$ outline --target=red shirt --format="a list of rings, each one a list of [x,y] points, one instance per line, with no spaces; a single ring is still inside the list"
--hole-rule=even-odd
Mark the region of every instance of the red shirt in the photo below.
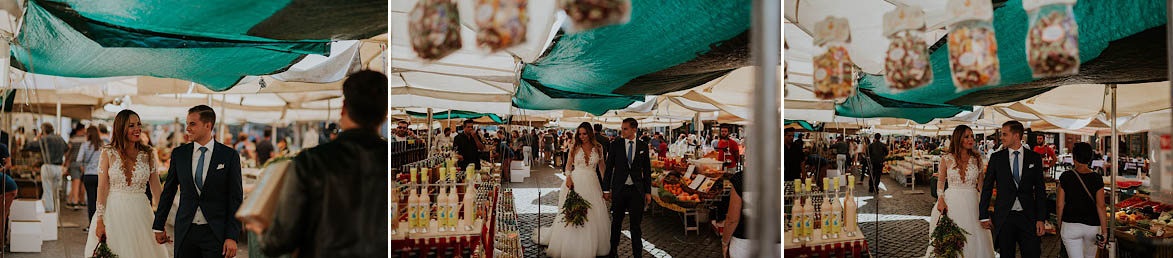
[[[740,149],[736,141],[728,139],[723,139],[718,142],[716,150],[718,153],[718,161],[730,161],[728,165],[726,165],[727,168],[731,168],[736,167],[739,157],[739,153]]]
[[[1045,145],[1039,145],[1034,148],[1033,151],[1041,155],[1045,166],[1050,166],[1054,163],[1056,155],[1053,150],[1049,147]]]

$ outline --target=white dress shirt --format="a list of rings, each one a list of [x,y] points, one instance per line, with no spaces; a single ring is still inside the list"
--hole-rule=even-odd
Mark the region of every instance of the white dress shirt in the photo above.
[[[1018,149],[1009,149],[1008,147],[1004,147],[1007,151],[1007,158],[1008,162],[1014,162],[1014,153],[1016,150],[1019,154],[1018,156],[1019,176],[1020,180],[1024,176],[1025,168],[1023,166],[1025,153],[1024,150],[1023,145],[1020,145]],[[1011,209],[1013,211],[1024,211],[1019,200],[1016,193],[1015,196],[1015,200],[1013,205]],[[1015,164],[1010,164],[1011,175],[1013,178],[1013,165]],[[1014,181],[1017,187],[1018,183],[1012,178],[1011,182]],[[991,219],[983,219],[979,221],[988,221]]]
[[[194,181],[196,173],[196,163],[199,159],[200,154],[199,147],[206,147],[207,151],[205,153],[204,168],[205,172],[201,180],[206,179],[209,170],[211,171],[210,165],[212,154],[215,144],[215,140],[210,140],[208,144],[202,145],[197,142],[192,142],[193,146],[192,165],[192,176]],[[195,214],[191,224],[203,225],[208,223],[199,206],[197,205]],[[198,194],[202,191],[197,187],[192,187],[196,189],[196,193]],[[154,230],[154,232],[164,232],[159,230]]]
[[[204,171],[200,180],[206,184],[207,183],[206,179],[209,173],[214,168],[210,167],[215,144],[215,140],[211,140],[206,144],[202,145],[197,142],[193,142],[192,166],[192,170],[193,181],[199,173],[196,170],[201,153],[200,148],[205,146],[208,150],[204,153],[204,161],[203,165]],[[201,210],[197,205],[194,218],[192,222],[193,224],[202,225],[208,223]],[[202,194],[202,189],[196,188],[196,194]]]

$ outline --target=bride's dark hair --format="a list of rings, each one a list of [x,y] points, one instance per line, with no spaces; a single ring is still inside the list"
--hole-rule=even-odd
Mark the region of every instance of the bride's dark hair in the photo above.
[[[597,141],[593,140],[595,133],[591,124],[587,122],[583,122],[577,127],[576,132],[574,139],[574,145],[569,154],[569,158],[567,159],[573,160],[575,157],[577,151],[581,148],[584,143],[582,139],[583,135],[589,140],[585,143],[593,145],[593,151],[601,153],[601,145]],[[587,163],[589,163],[590,156],[583,156]],[[584,133],[578,132],[578,129],[583,129],[587,131]]]
[[[972,132],[971,128],[965,125],[958,125],[953,131],[952,135],[951,135],[949,147],[947,151],[953,156],[954,161],[954,166],[964,173],[965,173],[963,166],[960,162],[962,155],[966,155],[970,156],[971,160],[977,162],[979,168],[983,166],[980,154],[973,148],[964,148],[962,142],[965,132]]]
[[[128,186],[132,183],[134,165],[137,161],[137,157],[130,157],[127,147],[133,146],[140,151],[148,153],[149,160],[153,160],[153,154],[151,154],[151,148],[140,141],[131,142],[128,138],[128,127],[130,116],[140,117],[133,111],[128,109],[120,111],[115,117],[110,147],[113,148],[120,157],[122,161],[122,167]],[[153,162],[149,162],[152,173],[154,170]],[[138,125],[141,126],[141,117]]]

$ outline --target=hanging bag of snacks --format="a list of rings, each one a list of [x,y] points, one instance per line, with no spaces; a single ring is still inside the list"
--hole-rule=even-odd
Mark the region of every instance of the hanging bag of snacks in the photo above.
[[[854,72],[854,66],[848,54],[847,47],[850,40],[850,34],[848,20],[844,18],[828,17],[816,24],[813,42],[817,47],[813,61],[815,94],[817,98],[825,100],[840,100],[853,96],[855,83]]]
[[[430,60],[436,60],[444,57],[462,48],[459,17],[455,0],[419,0],[409,14],[408,31],[413,49],[421,59]]]
[[[994,30],[991,21],[993,15],[990,1],[976,0],[950,0],[947,5],[947,9],[953,18],[953,23],[948,26],[948,53],[953,82],[958,92],[980,87],[999,84],[1000,79],[999,62],[997,54],[997,44]]]
[[[1028,62],[1034,78],[1042,78],[1078,74],[1080,63],[1078,44],[1078,26],[1074,17],[1073,6],[1077,0],[1023,0],[1023,8],[1028,11],[1029,21],[1026,42],[1026,51]]]
[[[559,0],[558,5],[567,15],[571,21],[570,26],[568,30],[570,33],[592,29],[605,26],[625,23],[630,20],[631,4],[630,0]]]
[[[475,20],[479,30],[477,34],[477,42],[479,46],[495,51],[525,42],[526,27],[528,22],[528,16],[526,12],[527,0],[476,0],[476,16]]]
[[[926,42],[922,36],[924,32],[924,12],[918,8],[907,6],[902,6],[885,14],[883,19],[884,23],[884,32],[890,41],[884,62],[885,79],[890,88],[896,92],[920,87],[929,84],[932,80],[932,72]]]

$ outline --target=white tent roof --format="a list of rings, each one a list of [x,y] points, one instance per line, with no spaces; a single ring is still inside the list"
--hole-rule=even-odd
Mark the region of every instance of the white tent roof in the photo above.
[[[812,32],[815,24],[829,16],[834,16],[848,19],[851,35],[851,42],[847,48],[853,62],[865,72],[877,75],[883,71],[883,59],[890,41],[882,33],[882,22],[884,13],[895,9],[897,4],[918,7],[924,11],[927,31],[923,37],[929,46],[946,34],[944,27],[949,17],[944,7],[947,1],[935,0],[834,0],[812,1],[785,0],[784,9],[785,24],[784,39],[789,48],[784,57],[789,66],[788,71],[791,82],[809,85],[813,68],[811,61],[815,49],[812,43]],[[852,8],[843,8],[848,5]]]
[[[562,19],[556,10],[555,1],[532,1],[527,4],[528,18],[526,40],[523,44],[490,54],[476,45],[475,34],[478,29],[474,21],[474,0],[458,0],[457,5],[460,15],[462,44],[463,48],[440,60],[428,61],[419,59],[412,49],[408,29],[409,13],[418,1],[391,1],[391,34],[400,35],[391,39],[392,64],[391,81],[391,107],[419,107],[448,108],[485,113],[508,114],[521,61],[534,62],[549,44]]]

